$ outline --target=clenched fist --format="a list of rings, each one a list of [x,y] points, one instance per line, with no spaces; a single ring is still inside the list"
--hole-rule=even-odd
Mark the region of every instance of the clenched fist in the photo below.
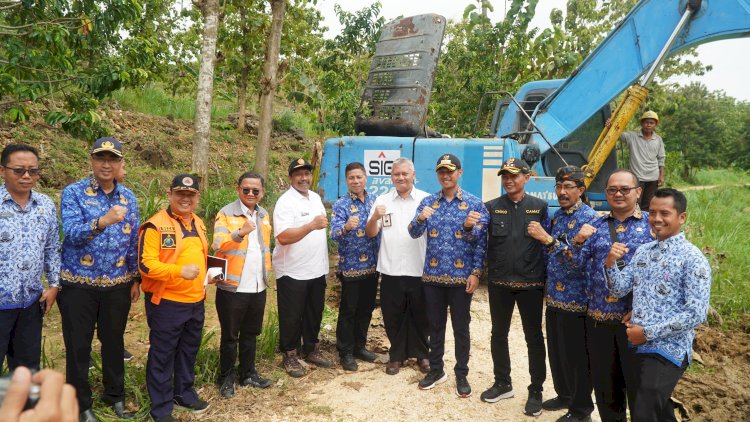
[[[347,221],[344,226],[345,231],[351,231],[356,228],[359,224],[359,216],[354,215],[356,216],[351,216]]]
[[[250,219],[246,219],[245,223],[243,225],[239,230],[239,235],[243,237],[250,233],[256,229],[256,226],[254,222]]]
[[[605,264],[606,268],[610,268],[628,252],[629,248],[624,244],[618,242],[614,242],[610,250],[608,255],[605,260]]]
[[[595,233],[596,233],[597,229],[592,226],[588,224],[584,224],[581,228],[579,232],[574,236],[573,241],[578,244],[583,244],[587,240]]]
[[[99,227],[102,229],[113,224],[119,223],[125,219],[127,212],[127,208],[119,205],[114,205],[116,206],[111,207],[107,213],[103,216],[99,218]]]
[[[418,217],[419,221],[423,222],[430,218],[433,214],[435,210],[431,207],[427,206],[423,208]]]
[[[529,235],[536,240],[546,245],[546,244],[550,243],[551,237],[544,229],[540,223],[536,221],[531,221],[528,226],[527,230]]]
[[[181,269],[180,275],[183,279],[188,280],[192,280],[196,279],[199,274],[200,270],[197,266],[193,264],[188,264],[190,265],[183,266]]]
[[[317,230],[324,229],[327,227],[328,223],[326,216],[322,215],[317,215],[309,224],[311,225],[312,229],[313,230]]]
[[[386,209],[385,205],[379,205],[375,207],[373,214],[373,218],[378,219],[379,219],[384,215],[386,214]]]
[[[466,217],[466,218],[463,224],[463,227],[467,228],[472,228],[476,225],[482,215],[478,212],[474,211],[470,211]]]

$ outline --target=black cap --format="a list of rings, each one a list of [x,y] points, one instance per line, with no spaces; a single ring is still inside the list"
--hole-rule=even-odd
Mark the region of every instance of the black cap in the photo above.
[[[288,168],[288,175],[290,175],[291,176],[294,171],[300,169],[306,169],[312,171],[313,167],[308,161],[303,158],[297,158],[291,162]]]
[[[461,169],[461,163],[459,159],[455,155],[451,154],[444,154],[437,160],[436,167],[436,171],[441,168],[445,168],[451,171],[455,171],[456,170]]]
[[[502,167],[498,172],[498,176],[505,172],[512,174],[519,174],[517,173],[529,174],[530,170],[529,166],[522,160],[518,158],[511,158],[506,160]]]
[[[109,152],[119,157],[123,157],[122,146],[120,142],[116,138],[112,137],[103,137],[96,140],[93,145],[91,150],[91,154],[95,154],[105,152]]]
[[[195,176],[188,174],[182,174],[175,176],[172,180],[170,187],[171,190],[184,190],[196,192],[199,192],[199,184],[198,180]]]
[[[570,165],[568,166],[561,167],[557,170],[555,178],[556,182],[572,181],[578,184],[584,183],[584,173],[579,167]]]

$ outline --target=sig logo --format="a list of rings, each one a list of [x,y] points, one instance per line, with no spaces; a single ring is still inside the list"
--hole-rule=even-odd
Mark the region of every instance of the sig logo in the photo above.
[[[392,166],[395,159],[399,158],[401,154],[401,150],[364,150],[364,161],[368,176],[389,176],[391,173]]]

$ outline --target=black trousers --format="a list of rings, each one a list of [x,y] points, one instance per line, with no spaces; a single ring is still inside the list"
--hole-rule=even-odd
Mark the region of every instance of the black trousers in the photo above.
[[[0,367],[7,357],[9,371],[13,370],[19,366],[24,366],[37,371],[40,367],[41,345],[43,318],[40,303],[35,301],[29,307],[14,309],[0,310]]]
[[[380,288],[380,296],[381,308],[385,330],[390,343],[389,358],[390,362],[401,362],[412,357],[419,359],[428,359],[428,334],[429,326],[421,277],[383,275]]]
[[[511,367],[508,338],[513,311],[517,303],[519,311],[528,352],[530,380],[529,391],[542,391],[546,375],[546,351],[541,327],[544,292],[541,288],[528,290],[517,290],[500,287],[491,283],[488,287],[491,318],[492,322],[491,349],[494,367],[495,383],[512,384]]]
[[[588,355],[586,347],[585,314],[579,314],[557,310],[551,307],[546,307],[546,325],[548,352],[551,373],[555,390],[558,396],[570,402],[568,411],[578,418],[586,417],[593,412],[594,407],[591,395],[593,389],[589,369]]]
[[[80,411],[92,408],[92,393],[88,378],[91,345],[95,328],[101,344],[102,372],[104,390],[102,401],[111,404],[124,400],[124,341],[123,337],[131,304],[130,288],[124,287],[108,290],[100,290],[66,285],[60,291],[57,300],[61,315],[63,334],[66,351],[66,382],[76,388]]]
[[[445,350],[445,335],[447,320],[447,313],[449,306],[455,343],[455,353],[456,363],[454,367],[454,375],[466,377],[469,371],[468,365],[470,354],[470,335],[469,326],[471,318],[470,309],[472,294],[467,293],[464,287],[447,287],[423,285],[427,312],[430,327],[429,334],[429,357],[431,370],[443,370],[444,366],[443,358]]]
[[[650,202],[658,188],[658,181],[648,181],[646,182],[642,181],[638,184],[642,187],[642,192],[640,200],[639,205],[642,210],[648,211]]]
[[[625,325],[618,323],[602,323],[587,317],[586,324],[586,332],[589,360],[597,407],[601,418],[603,422],[618,421],[626,421],[626,403],[630,406],[632,415],[636,382],[634,362],[634,351],[628,343]]]
[[[256,372],[255,363],[257,340],[257,336],[261,334],[267,294],[266,290],[256,293],[230,292],[217,288],[215,301],[218,317],[221,326],[220,347],[220,381],[233,373],[239,347],[239,378],[243,379]]]
[[[361,279],[349,280],[344,277],[340,277],[342,288],[336,332],[337,349],[340,356],[350,355],[356,350],[365,348],[367,335],[375,303],[379,273],[375,273]]]
[[[637,387],[631,417],[633,422],[668,421],[676,421],[673,404],[670,399],[676,385],[687,367],[687,360],[679,367],[661,356],[654,354],[636,354],[636,374],[638,374]]]
[[[299,348],[301,338],[303,351],[310,353],[319,341],[318,336],[320,328],[324,306],[326,283],[325,276],[307,280],[298,280],[285,276],[277,279],[277,301],[279,324],[280,350],[284,352],[295,350]]]
[[[176,397],[184,404],[194,404],[199,398],[193,387],[195,379],[195,364],[201,341],[205,312],[204,301],[193,303],[183,303],[162,299],[158,306],[150,302],[151,294],[146,294],[145,305],[147,320],[150,330],[149,337],[150,345],[146,370],[146,385],[152,403],[150,412],[154,420],[171,414],[173,409],[173,401]]]

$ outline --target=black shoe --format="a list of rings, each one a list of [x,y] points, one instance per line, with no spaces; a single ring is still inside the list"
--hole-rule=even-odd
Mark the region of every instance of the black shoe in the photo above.
[[[340,358],[340,362],[343,369],[347,371],[357,371],[358,369],[358,365],[353,355],[345,355]]]
[[[210,405],[205,401],[199,398],[194,402],[189,404],[182,402],[181,398],[175,396],[174,401],[175,406],[188,410],[192,411],[192,413],[197,414],[201,414],[205,412],[209,409]]]
[[[364,347],[360,349],[355,351],[354,350],[353,357],[354,357],[363,361],[370,362],[374,362],[378,356],[374,353],[369,351],[365,348]]]
[[[502,399],[506,399],[514,397],[513,389],[511,384],[504,384],[494,383],[490,388],[485,391],[480,395],[480,399],[485,402],[490,403],[495,403]]]
[[[221,396],[226,399],[233,397],[235,393],[234,383],[235,379],[233,375],[228,375],[223,381],[220,387],[219,391]]]
[[[125,362],[131,361],[134,357],[128,350],[124,350],[124,353],[123,358]]]
[[[467,377],[463,376],[456,376],[456,393],[459,397],[463,398],[467,398],[471,396],[471,388],[467,379]]]
[[[79,418],[79,422],[100,422],[100,419],[96,416],[92,410],[93,409],[88,409],[80,413]]]
[[[122,400],[111,405],[110,406],[119,419],[135,419],[135,415],[131,412],[125,410],[124,402]]]
[[[568,412],[563,416],[557,419],[557,422],[591,422],[592,420],[591,416],[587,415],[583,417],[577,417],[572,414],[573,413]]]
[[[528,416],[539,416],[542,412],[542,393],[539,391],[529,391],[529,395],[524,409],[524,414]]]
[[[169,415],[159,418],[155,418],[151,415],[150,414],[150,419],[154,422],[175,422],[175,419],[171,416],[173,415]]]
[[[432,370],[419,382],[418,387],[421,390],[428,390],[434,388],[435,386],[447,381],[448,377],[446,373],[442,370]]]
[[[247,386],[251,386],[255,388],[259,388],[264,389],[270,387],[272,383],[271,381],[260,376],[257,372],[253,372],[248,376],[243,379],[239,384],[244,387]]]
[[[542,403],[542,407],[544,410],[555,411],[563,409],[567,409],[569,407],[570,401],[557,396],[557,397],[550,399],[546,400]]]

